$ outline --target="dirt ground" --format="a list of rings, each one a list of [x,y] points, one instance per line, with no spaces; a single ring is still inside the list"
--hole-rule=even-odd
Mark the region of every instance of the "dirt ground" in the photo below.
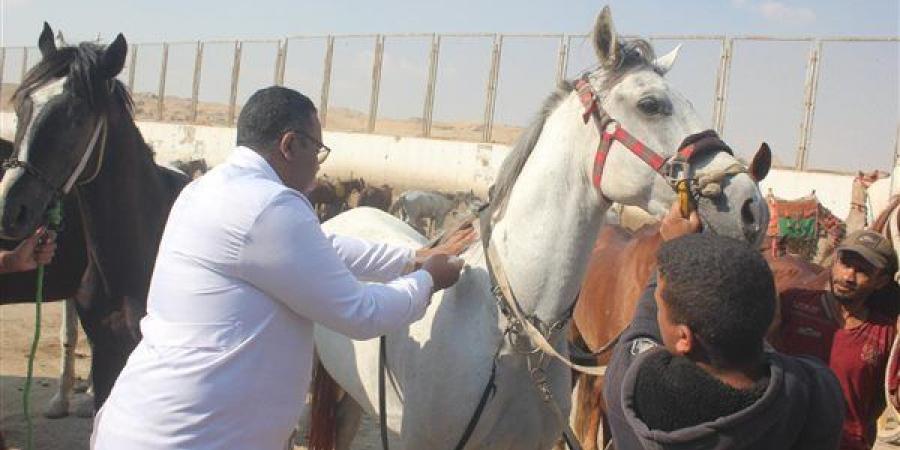
[[[33,383],[31,401],[31,412],[34,428],[35,450],[87,450],[92,424],[91,419],[73,416],[52,420],[44,418],[42,414],[57,387],[59,371],[60,345],[60,323],[63,307],[62,303],[45,304],[42,310],[42,332],[34,367],[35,379]],[[34,304],[0,306],[0,428],[10,449],[20,449],[25,445],[26,427],[22,406],[23,389],[26,375],[28,354],[34,330]],[[380,439],[377,422],[370,417],[365,417],[352,450],[376,450],[380,448]],[[83,333],[79,329],[79,340],[76,352],[76,376],[83,378],[88,377],[90,352]],[[900,447],[878,444],[874,450],[896,450]],[[86,401],[86,397],[78,396],[72,402]],[[305,450],[304,446],[296,446],[293,450]]]
[[[43,304],[41,337],[34,365],[34,377],[30,404],[34,430],[34,448],[40,450],[87,450],[93,420],[72,415],[61,419],[46,419],[42,415],[50,399],[57,389],[60,366],[60,326],[64,303]],[[34,329],[35,308],[33,304],[0,306],[0,429],[10,449],[19,450],[25,446],[26,426],[22,405],[23,392],[27,370],[27,361]],[[365,418],[352,450],[375,450],[381,447],[377,423]],[[79,340],[76,352],[76,377],[85,378],[89,375],[90,351],[83,331],[79,330]],[[86,396],[76,395],[72,403],[90,401]],[[301,446],[296,446],[294,450],[306,450]]]

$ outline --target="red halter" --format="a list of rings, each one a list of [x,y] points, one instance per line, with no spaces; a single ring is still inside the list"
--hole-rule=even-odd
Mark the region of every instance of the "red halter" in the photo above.
[[[676,155],[671,158],[667,159],[651,149],[627,131],[604,110],[590,82],[585,77],[576,81],[575,86],[581,101],[585,109],[583,116],[585,124],[593,117],[601,138],[595,157],[595,161],[592,178],[596,188],[600,189],[605,161],[613,141],[617,141],[654,170],[672,183],[674,176],[672,172],[676,165],[685,164],[694,156],[696,140],[686,145],[682,144]],[[608,130],[611,122],[613,126],[612,131]],[[693,141],[688,138],[685,142]]]

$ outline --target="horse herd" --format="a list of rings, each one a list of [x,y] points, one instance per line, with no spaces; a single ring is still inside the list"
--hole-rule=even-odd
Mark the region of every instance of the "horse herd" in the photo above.
[[[694,182],[693,198],[705,228],[762,247],[770,217],[768,204],[758,185],[770,169],[771,155],[765,144],[748,165],[705,128],[690,102],[664,79],[679,51],[657,57],[648,41],[618,37],[608,7],[597,18],[591,38],[598,60],[597,68],[552,93],[502,165],[481,217],[482,242],[463,253],[468,265],[456,286],[436,294],[424,319],[385,337],[386,349],[375,340],[357,342],[321,327],[315,330],[319,361],[312,388],[321,394],[312,407],[311,430],[321,448],[349,448],[363,412],[376,415],[380,398],[386,403],[386,437],[393,448],[486,448],[549,449],[557,443],[570,409],[573,373],[548,353],[551,348],[564,360],[570,343],[583,345],[602,366],[607,350],[630,319],[638,293],[651,272],[660,237],[653,225],[632,231],[606,223],[613,202],[659,215],[675,200],[676,165]],[[13,97],[18,123],[14,142],[0,147],[5,170],[0,181],[0,236],[8,247],[33,232],[55,201],[63,202],[65,227],[59,232],[57,258],[48,266],[45,291],[50,300],[70,299],[91,344],[95,409],[101,407],[127,357],[140,339],[139,321],[146,313],[147,289],[162,230],[173,201],[190,178],[158,165],[134,122],[129,93],[118,79],[128,47],[121,33],[108,47],[85,43],[72,47],[58,47],[46,23],[38,41],[42,59],[25,77]],[[322,178],[308,196],[328,231],[415,247],[427,244],[423,234],[439,229],[448,215],[485,205],[470,192],[446,195],[414,191],[395,196],[389,185],[373,186],[361,179],[341,180]],[[585,449],[597,448],[597,428],[602,419],[601,377],[579,380],[576,427]],[[822,275],[816,266],[789,256],[770,259],[780,285],[811,281]],[[516,304],[538,332],[529,334],[510,325],[516,321],[498,304],[493,273],[503,273]],[[2,304],[34,299],[34,273],[2,275]],[[900,246],[898,199],[893,199],[893,212],[886,211],[876,224]],[[379,357],[387,361],[389,384],[382,398],[379,394]],[[474,413],[485,384],[494,388],[488,401]],[[205,167],[187,169],[193,176]]]

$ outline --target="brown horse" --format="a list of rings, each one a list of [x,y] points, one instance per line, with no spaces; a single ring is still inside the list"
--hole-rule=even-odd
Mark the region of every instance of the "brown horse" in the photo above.
[[[631,321],[637,302],[656,266],[656,253],[662,242],[658,223],[645,226],[633,233],[617,225],[609,225],[602,227],[595,244],[586,276],[573,316],[572,340],[599,354],[596,358],[597,365],[607,365],[612,352],[605,351],[612,348],[618,336]],[[578,380],[575,404],[576,410],[574,426],[585,450],[596,450],[598,425],[605,420],[605,403],[603,397],[603,378],[576,374]],[[767,254],[766,258],[775,278],[776,289],[779,293],[792,288],[823,288],[827,279],[827,272],[820,267],[799,258],[791,256],[775,258]],[[608,428],[604,421],[603,442],[609,442]]]
[[[656,253],[662,242],[658,224],[644,226],[633,233],[618,225],[606,225],[601,228],[594,246],[579,296],[574,309],[571,342],[577,346],[583,346],[597,355],[596,360],[597,365],[607,365],[612,353],[607,351],[613,347],[618,336],[631,321],[637,301],[656,267]],[[605,420],[602,378],[575,373],[573,378],[577,384],[575,405],[576,411],[574,427],[585,450],[597,450],[597,431],[601,421]],[[765,142],[754,157],[749,169],[752,178],[758,182],[766,176],[771,164],[771,151]],[[608,427],[604,425],[604,442],[609,442]]]
[[[359,193],[358,199],[355,206],[366,206],[376,208],[386,212],[389,211],[392,201],[392,188],[385,184],[378,187],[369,185],[365,185]]]

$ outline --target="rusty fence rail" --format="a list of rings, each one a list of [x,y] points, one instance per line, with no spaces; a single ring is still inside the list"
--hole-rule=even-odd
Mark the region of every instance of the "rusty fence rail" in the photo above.
[[[239,111],[238,96],[245,44],[271,46],[274,56],[272,78],[274,84],[283,85],[292,42],[321,41],[323,54],[319,103],[320,117],[323,126],[327,125],[334,66],[335,44],[349,40],[371,40],[373,51],[365,132],[374,132],[377,120],[386,42],[414,38],[427,40],[426,83],[420,87],[424,92],[420,136],[431,137],[442,42],[455,38],[473,38],[487,41],[491,46],[483,109],[481,141],[492,142],[501,63],[505,40],[512,38],[534,38],[558,41],[555,78],[558,83],[567,77],[574,42],[588,38],[583,34],[537,33],[397,33],[382,34],[293,35],[281,39],[182,41],[139,43],[131,45],[126,70],[121,77],[130,90],[135,90],[135,78],[143,52],[152,47],[162,48],[159,64],[154,118],[161,121],[165,116],[169,54],[170,48],[177,46],[193,46],[194,54],[188,123],[197,123],[200,91],[203,80],[204,50],[214,44],[232,46],[227,106],[226,125],[233,125]],[[734,49],[735,43],[749,41],[792,42],[808,43],[809,48],[794,169],[807,170],[819,82],[823,43],[842,42],[900,42],[900,36],[856,37],[852,36],[818,37],[785,37],[742,35],[652,35],[649,40],[705,41],[719,44],[720,52],[716,72],[712,110],[712,127],[722,134],[724,130]],[[0,47],[0,90],[4,83],[15,83],[22,79],[27,69],[37,61],[40,55],[35,47]],[[18,80],[4,80],[5,67],[19,51]],[[900,165],[900,150],[895,150],[894,161]],[[898,123],[897,138],[900,142],[900,123]],[[900,143],[895,143],[895,148],[900,149]]]

